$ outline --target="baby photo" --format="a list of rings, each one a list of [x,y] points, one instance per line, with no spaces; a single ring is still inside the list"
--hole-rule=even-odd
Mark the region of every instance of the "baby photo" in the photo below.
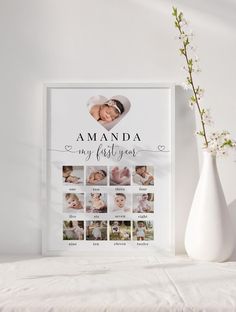
[[[90,98],[88,102],[88,106],[89,112],[93,118],[105,128],[109,130],[113,127],[126,115],[130,108],[130,102],[127,97],[120,95],[110,97],[112,98],[107,98],[101,95],[97,95]]]
[[[154,232],[153,225],[153,221],[133,221],[133,240],[137,240],[141,241],[148,240],[153,240],[154,238]]]
[[[107,240],[107,221],[86,221],[86,240]]]
[[[62,170],[63,183],[68,184],[83,184],[84,180],[84,167],[82,166],[64,166],[63,165]]]
[[[117,193],[113,194],[110,194],[110,198],[109,205],[110,209],[109,210],[110,212],[123,213],[127,213],[131,211],[131,194],[123,193]]]
[[[79,213],[84,212],[84,194],[82,193],[65,193],[63,196],[63,212],[68,213]]]
[[[119,167],[115,166],[117,167],[110,167],[110,185],[130,185],[131,183],[131,173],[129,168],[125,167]]]
[[[152,166],[135,166],[133,173],[133,184],[136,185],[146,185],[146,186],[150,185],[154,185],[154,167]]]
[[[107,185],[107,167],[105,166],[93,166],[95,167],[89,166],[86,171],[86,184],[89,185]]]
[[[87,193],[86,198],[86,212],[89,213],[106,213],[107,211],[107,194],[97,193]]]
[[[136,213],[153,213],[154,211],[154,193],[136,193],[138,194],[133,194],[133,212]]]
[[[84,221],[63,221],[63,240],[84,240]]]
[[[109,239],[112,240],[131,240],[131,221],[118,221],[114,220],[109,222],[110,226],[109,233]]]

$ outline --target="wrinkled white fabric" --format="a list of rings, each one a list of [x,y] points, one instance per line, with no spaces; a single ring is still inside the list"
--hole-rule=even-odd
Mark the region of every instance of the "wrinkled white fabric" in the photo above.
[[[136,312],[169,311],[183,312],[193,311],[228,312],[236,311],[236,262],[218,264],[195,262],[185,257],[172,257],[160,255],[161,256],[131,257],[63,257],[15,258],[0,258],[0,311],[9,312],[68,312],[80,311],[91,312]]]

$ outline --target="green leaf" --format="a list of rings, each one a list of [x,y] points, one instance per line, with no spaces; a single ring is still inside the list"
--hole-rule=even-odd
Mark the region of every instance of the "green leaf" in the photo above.
[[[203,131],[198,131],[196,134],[200,136],[204,136],[204,135]]]
[[[191,96],[190,100],[195,103],[196,101],[196,100],[195,96]]]
[[[183,15],[183,13],[181,11],[178,15],[179,22],[180,21],[182,21]]]
[[[172,9],[172,14],[173,16],[177,16],[178,12],[176,7],[172,7],[173,11]]]
[[[184,46],[190,45],[188,44],[190,43],[188,38],[183,41]]]
[[[193,65],[193,61],[194,60],[190,59],[189,58],[188,63],[191,67]]]
[[[187,80],[190,85],[191,83],[191,78],[189,77],[187,77]]]
[[[231,139],[226,140],[224,143],[223,143],[221,147],[223,147],[227,145],[231,147],[233,147],[233,143]]]

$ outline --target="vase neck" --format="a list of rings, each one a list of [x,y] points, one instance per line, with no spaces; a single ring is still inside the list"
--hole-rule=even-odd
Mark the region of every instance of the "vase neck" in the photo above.
[[[210,153],[205,151],[203,154],[203,166],[216,166],[216,155]]]

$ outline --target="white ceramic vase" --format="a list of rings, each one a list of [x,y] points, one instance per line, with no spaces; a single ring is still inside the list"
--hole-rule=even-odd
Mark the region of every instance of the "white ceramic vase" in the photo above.
[[[204,158],[202,170],[192,204],[187,224],[185,235],[185,249],[190,258],[198,260],[221,262],[226,261],[231,255],[234,249],[234,235],[229,212],[219,177],[216,162],[216,156],[215,156],[208,152],[204,152]]]

